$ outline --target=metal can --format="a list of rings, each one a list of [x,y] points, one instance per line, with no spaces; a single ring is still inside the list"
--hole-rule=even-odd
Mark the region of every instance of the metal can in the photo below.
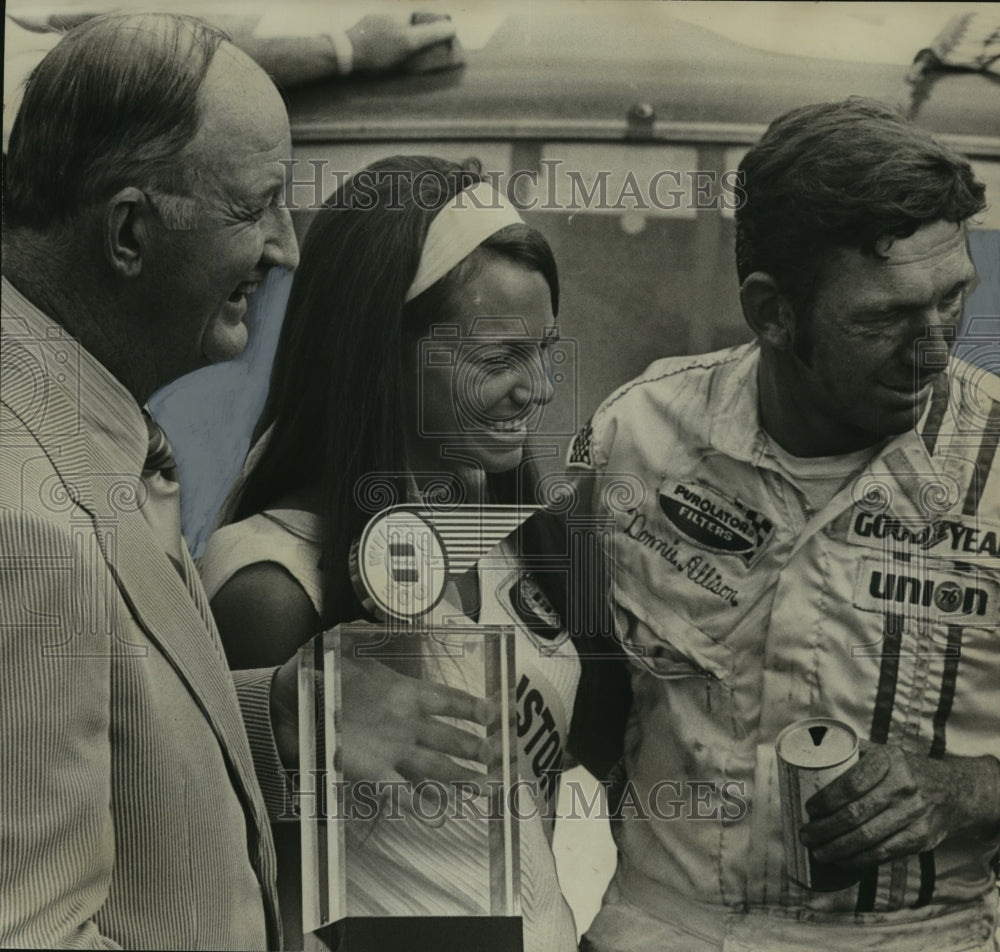
[[[804,887],[817,891],[832,891],[845,888],[859,881],[860,871],[817,862],[809,849],[800,842],[799,831],[810,820],[804,804],[810,797],[858,762],[859,748],[857,735],[849,726],[835,719],[816,717],[798,721],[783,729],[775,743],[779,775],[784,853],[787,868],[791,878]]]

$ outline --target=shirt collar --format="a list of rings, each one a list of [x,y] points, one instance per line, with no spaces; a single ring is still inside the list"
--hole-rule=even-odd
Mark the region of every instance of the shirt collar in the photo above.
[[[760,351],[756,341],[736,348],[733,360],[720,365],[715,384],[719,389],[710,425],[709,442],[714,449],[732,458],[760,465],[766,446],[766,439],[760,423],[758,371]]]
[[[49,406],[39,404],[42,400],[61,411],[60,422],[69,421],[73,432],[64,431],[67,436],[83,439],[87,444],[88,457],[97,472],[138,474],[142,471],[148,441],[147,430],[137,401],[121,383],[73,337],[22,294],[7,278],[3,277],[0,298],[5,338],[8,344],[21,344],[38,370],[37,375],[28,364],[8,390],[20,392],[22,401],[31,413],[27,414],[29,425],[45,432],[47,438],[57,439],[63,434],[51,431],[47,423]]]

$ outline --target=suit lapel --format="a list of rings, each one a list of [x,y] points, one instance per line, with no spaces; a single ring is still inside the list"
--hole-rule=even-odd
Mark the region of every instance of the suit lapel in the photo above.
[[[270,830],[235,690],[199,578],[187,553],[183,553],[188,577],[187,585],[160,547],[137,505],[144,491],[140,475],[148,438],[138,405],[117,380],[74,340],[3,279],[0,361],[5,408],[23,424],[55,470],[58,478],[24,484],[24,509],[41,513],[71,510],[74,521],[81,516],[87,532],[92,528],[121,596],[150,643],[155,644],[194,699],[216,737],[246,819],[248,855],[260,882],[272,945],[280,942],[280,925],[275,905],[273,852],[269,848]],[[136,645],[120,642],[112,647],[124,655],[136,656],[148,651],[148,643],[138,638]],[[127,630],[118,625],[113,636],[125,639]],[[114,600],[113,593],[93,592],[93,596]]]
[[[268,825],[236,693],[202,585],[189,555],[184,551],[186,583],[159,544],[138,506],[144,494],[140,473],[147,442],[139,408],[118,383],[81,346],[4,283],[3,346],[0,350],[0,367],[4,382],[4,401],[31,432],[60,476],[59,485],[41,485],[38,500],[25,499],[26,506],[42,510],[77,505],[90,516],[103,554],[116,578],[118,589],[143,631],[167,659],[196,701],[217,738],[242,802],[260,832]],[[61,375],[46,375],[40,398],[38,374],[24,373],[24,366],[62,367]],[[143,650],[143,646],[119,644],[125,654]]]
[[[266,822],[255,778],[254,768],[235,690],[216,628],[210,614],[204,592],[190,557],[185,554],[189,584],[185,583],[165,552],[159,546],[140,510],[121,510],[114,518],[98,513],[95,519],[107,560],[138,624],[164,655],[193,695],[217,737],[258,823]],[[94,476],[96,489],[101,478]]]

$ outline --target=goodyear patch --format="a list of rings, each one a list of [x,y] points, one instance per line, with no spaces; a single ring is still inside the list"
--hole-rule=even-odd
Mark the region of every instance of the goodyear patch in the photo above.
[[[926,562],[895,560],[866,555],[861,559],[854,595],[854,606],[866,612],[890,612],[923,619],[927,622],[962,626],[995,628],[1000,620],[1000,581],[995,572],[973,568],[968,571],[944,568],[938,564],[930,565]]]
[[[857,506],[851,513],[848,537],[850,542],[885,551],[897,550],[926,552],[931,556],[961,560],[983,562],[995,565],[1000,564],[1000,525],[976,517],[942,518],[932,521],[919,521],[902,519],[890,513],[870,513]]]
[[[748,567],[755,563],[773,537],[775,528],[771,520],[748,506],[700,483],[671,482],[663,483],[659,491],[659,507],[671,524],[685,539],[709,551],[739,556]]]

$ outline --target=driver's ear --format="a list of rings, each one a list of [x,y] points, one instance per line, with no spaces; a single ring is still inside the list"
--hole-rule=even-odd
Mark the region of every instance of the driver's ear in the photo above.
[[[741,304],[745,319],[759,340],[777,350],[790,350],[794,339],[795,313],[788,299],[781,293],[774,278],[766,272],[753,272],[743,281],[740,292]]]

